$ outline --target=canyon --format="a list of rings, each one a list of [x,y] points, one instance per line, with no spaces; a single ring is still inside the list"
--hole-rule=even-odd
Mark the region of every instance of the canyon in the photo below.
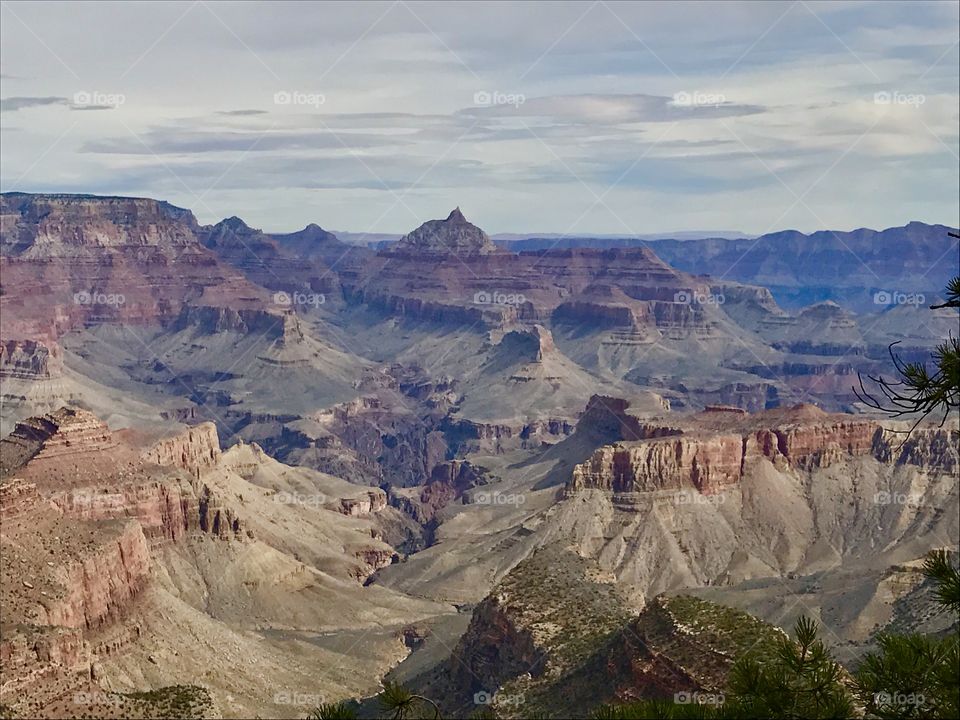
[[[252,228],[237,216],[202,226],[191,212],[158,199],[5,192],[0,198],[0,328],[2,619],[0,705],[22,717],[125,716],[303,717],[321,703],[355,699],[367,709],[384,681],[402,681],[459,717],[490,703],[502,717],[587,711],[602,703],[721,690],[734,658],[750,646],[769,646],[802,610],[817,613],[829,642],[855,664],[884,628],[909,625],[940,633],[951,619],[926,609],[930,594],[915,567],[930,548],[956,549],[960,428],[955,418],[914,424],[874,413],[851,392],[859,373],[889,373],[889,342],[908,360],[923,359],[956,327],[955,311],[912,306],[852,309],[830,299],[781,306],[766,281],[804,250],[805,237],[787,234],[782,259],[762,240],[735,279],[708,276],[747,240],[699,241],[708,251],[699,265],[666,240],[629,247],[559,244],[500,246],[457,209],[375,249],[345,242],[316,223],[285,235]],[[808,288],[809,263],[823,263],[830,239],[819,235],[789,284]],[[941,228],[914,224],[908,230],[922,239],[909,273],[920,267]]]

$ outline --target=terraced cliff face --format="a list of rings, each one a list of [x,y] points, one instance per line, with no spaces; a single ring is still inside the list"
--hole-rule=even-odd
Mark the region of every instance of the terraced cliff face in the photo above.
[[[0,489],[0,515],[3,519],[2,610],[4,633],[0,652],[4,659],[3,702],[44,696],[46,692],[82,689],[99,657],[95,636],[118,631],[126,638],[134,628],[126,626],[151,578],[151,544],[180,541],[189,533],[208,533],[223,539],[244,537],[229,510],[197,479],[215,463],[221,450],[212,424],[187,431],[181,436],[165,439],[147,451],[147,465],[140,460],[137,449],[126,446],[93,414],[78,408],[65,408],[21,423],[0,444],[0,454],[6,478]]]
[[[54,412],[40,417],[30,418],[18,424],[9,436],[0,440],[0,474],[6,475],[32,460],[40,461],[65,459],[70,456],[89,454],[94,455],[112,448],[117,444],[108,427],[90,412],[79,408],[64,407]]]
[[[562,537],[619,579],[625,592],[639,601],[670,589],[708,585],[733,585],[752,579],[806,574],[913,560],[918,546],[939,547],[960,532],[957,515],[941,511],[958,503],[958,429],[955,423],[917,428],[908,438],[901,432],[909,426],[883,425],[873,420],[825,413],[808,405],[753,414],[725,407],[662,422],[658,435],[656,419],[638,420],[621,404],[606,402],[611,411],[604,416],[599,399],[585,418],[597,418],[599,446],[583,461],[573,466],[561,494],[564,500],[546,513],[551,536]],[[578,427],[575,436],[590,437],[589,427]]]
[[[789,410],[750,415],[725,408],[709,409],[698,417],[657,430],[652,422],[643,427],[620,406],[614,405],[625,423],[619,432],[635,438],[599,448],[589,459],[574,468],[568,487],[570,491],[591,488],[623,493],[691,489],[705,495],[714,494],[740,482],[750,463],[766,458],[777,467],[803,469],[826,468],[844,458],[870,456],[884,463],[911,464],[941,473],[957,472],[957,456],[950,449],[956,445],[956,431],[951,428],[922,428],[906,439],[875,421],[824,413],[813,406],[798,406]],[[600,417],[606,408],[596,399],[594,414]],[[608,420],[605,425],[617,430]]]
[[[63,370],[62,351],[58,344],[50,340],[8,340],[0,342],[0,377],[33,380],[41,380],[59,377]]]
[[[249,227],[239,217],[231,217],[212,226],[199,229],[197,234],[201,243],[225,262],[243,272],[244,276],[261,286],[288,293],[308,291],[324,300],[322,304],[336,305],[341,296],[337,273],[324,260],[341,245],[334,236],[315,227],[316,231],[305,230],[298,234],[279,236],[268,235],[261,230]],[[345,248],[339,257],[334,257],[329,260],[339,266],[349,248]],[[319,247],[312,247],[309,243],[316,243]],[[320,250],[326,245],[326,254]]]
[[[195,472],[198,476],[204,471],[216,465],[221,455],[216,427],[213,423],[205,422],[190,428],[175,436],[158,441],[145,455],[146,459],[159,465],[168,465]]]
[[[635,333],[649,340],[665,330],[682,337],[694,334],[710,338],[719,328],[713,308],[684,299],[708,296],[708,284],[673,270],[645,248],[604,250],[572,249],[515,254],[491,249],[479,228],[452,220],[432,221],[369,261],[362,272],[342,278],[349,301],[365,303],[392,315],[447,324],[482,324],[489,327],[506,327],[518,323],[561,323],[567,325],[591,324]],[[462,238],[459,231],[465,227],[473,229]]]
[[[307,689],[311,672],[290,670],[305,651],[312,665],[355,660],[320,648],[305,650],[296,632],[288,638],[291,617],[306,628],[365,628],[381,621],[399,626],[454,609],[362,585],[371,573],[400,559],[382,535],[400,520],[380,488],[361,487],[314,471],[282,465],[252,445],[239,445],[222,454],[214,425],[206,423],[152,441],[131,430],[114,433],[93,414],[73,407],[22,422],[0,448],[6,474],[1,485],[0,654],[4,666],[0,702],[19,714],[34,716],[110,715],[117,706],[134,716],[163,713],[118,690],[151,689],[143,698],[183,705],[172,686],[189,684],[203,669],[203,682],[239,716],[284,714],[273,688],[282,682]],[[372,640],[372,650],[357,660],[350,679],[330,681],[339,695],[367,693],[377,676],[407,651],[398,639]],[[218,712],[207,691],[182,690],[209,714]],[[280,636],[269,643],[249,637],[253,630],[277,626]],[[184,631],[204,640],[184,644]],[[243,643],[242,658],[233,652]]]
[[[251,298],[267,297],[198,242],[199,227],[191,212],[153,199],[8,193],[0,197],[0,248],[4,280],[2,333],[4,340],[35,340],[45,337],[54,339],[67,330],[87,322],[103,321],[142,323],[168,320],[176,316],[182,306],[213,290],[225,304],[241,305]]]

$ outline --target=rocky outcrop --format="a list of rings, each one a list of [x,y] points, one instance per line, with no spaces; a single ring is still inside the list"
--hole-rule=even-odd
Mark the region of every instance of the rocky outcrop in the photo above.
[[[18,478],[14,478],[0,485],[0,519],[8,520],[37,506],[42,502],[35,483],[30,483]]]
[[[378,570],[399,561],[399,557],[397,553],[391,550],[379,548],[364,548],[354,552],[355,557],[363,564],[363,568],[358,568],[356,575],[357,580],[362,581]]]
[[[478,227],[467,221],[458,206],[443,220],[434,220],[428,221],[407,235],[401,238],[392,250],[393,252],[411,254],[429,254],[466,256],[499,252],[492,240]]]
[[[211,422],[204,422],[158,442],[144,454],[145,460],[158,465],[168,465],[187,470],[199,477],[202,473],[216,465],[221,455],[216,425]]]
[[[611,442],[619,440],[627,441],[674,436],[684,434],[682,429],[665,421],[647,421],[630,412],[631,403],[628,399],[601,395],[595,395],[590,398],[575,427],[575,431],[588,436],[595,442]]]
[[[156,247],[166,250],[188,246],[195,242],[193,231],[197,228],[196,220],[189,211],[162,201],[144,198],[59,194],[4,193],[0,198],[0,219],[2,223],[2,250],[4,255],[19,256],[49,255],[53,252],[66,255],[84,248],[132,246],[141,248]]]
[[[808,471],[829,466],[846,457],[870,455],[884,463],[910,464],[948,473],[957,466],[957,430],[950,428],[920,428],[905,444],[903,431],[893,431],[872,420],[852,416],[830,415],[810,405],[751,415],[737,408],[711,407],[698,416],[682,420],[677,426],[642,423],[627,412],[627,401],[609,398],[594,397],[578,423],[577,432],[592,432],[597,437],[613,443],[600,447],[586,461],[575,466],[567,488],[571,491],[594,487],[618,493],[692,489],[709,496],[739,482],[748,464],[764,458],[780,468],[791,467]]]
[[[115,539],[98,547],[96,551],[61,569],[58,578],[68,592],[64,598],[47,604],[41,603],[37,618],[40,624],[83,629],[92,629],[119,619],[133,599],[145,587],[150,571],[150,557],[148,545],[139,523],[130,520]]]
[[[4,281],[0,327],[4,339],[53,340],[73,327],[102,322],[163,323],[175,319],[184,306],[204,296],[210,304],[226,308],[264,306],[270,296],[224,264],[198,241],[199,226],[190,212],[153,199],[56,194],[38,195],[5,192],[0,198],[0,260]]]
[[[242,528],[240,519],[236,515],[232,508],[223,504],[220,498],[208,486],[204,485],[198,491],[198,505],[199,529],[203,532],[224,540],[241,537]]]
[[[63,370],[62,352],[58,344],[52,341],[30,340],[7,340],[0,343],[0,377],[5,377],[36,380],[59,377]]]
[[[528,329],[511,331],[505,334],[498,345],[498,349],[503,353],[508,353],[514,356],[514,359],[530,363],[541,363],[548,357],[556,353],[556,347],[551,332],[541,325],[537,324]]]
[[[672,698],[683,692],[694,702],[721,704],[730,671],[738,657],[750,651],[761,658],[772,654],[783,635],[781,631],[743,612],[687,596],[670,597],[657,596],[624,630],[604,653],[604,662],[613,696],[618,702],[655,698]]]
[[[335,237],[317,228],[317,232],[307,229],[291,236],[273,236],[248,226],[239,218],[234,216],[209,227],[200,228],[198,235],[201,243],[223,260],[242,271],[246,277],[261,286],[286,293],[308,292],[332,299],[340,296],[340,287],[337,275],[323,260],[324,254],[304,245],[311,239],[325,245],[329,254],[339,243]],[[304,254],[289,252],[294,249]]]
[[[190,306],[183,309],[173,325],[173,330],[183,330],[192,327],[210,335],[228,332],[244,335],[250,333],[258,333],[268,340],[303,340],[303,331],[298,320],[293,312],[287,309],[242,308],[238,309],[213,306]]]
[[[215,534],[222,538],[241,537],[239,524],[233,529],[232,517],[225,523],[216,517],[222,511],[219,501],[211,497],[209,489],[202,485],[195,488],[185,481],[128,482],[105,489],[94,487],[80,487],[67,491],[54,493],[49,499],[66,517],[87,521],[101,521],[122,518],[134,518],[138,520],[146,536],[152,541],[163,540],[178,541],[190,532],[205,532]]]
[[[593,563],[562,547],[544,547],[515,567],[474,610],[469,627],[458,643],[449,661],[449,670],[454,687],[470,693],[481,691],[492,695],[508,682],[522,676],[528,676],[534,682],[560,676],[601,646],[608,634],[626,622],[628,611],[615,586],[599,575]]]
[[[740,480],[742,462],[743,442],[741,436],[732,434],[706,438],[678,437],[638,443],[627,447],[617,445],[602,447],[585,462],[575,466],[569,487],[572,491],[588,487],[609,490],[616,492],[645,492],[694,488],[702,494],[714,494]]]
[[[51,413],[27,419],[17,424],[13,432],[0,442],[0,461],[5,472],[16,469],[30,460],[59,460],[72,456],[95,455],[115,447],[117,443],[108,427],[89,411],[72,407],[64,407]]]
[[[771,453],[767,457],[774,459],[779,453],[792,465],[802,468],[827,466],[844,455],[863,455],[871,452],[875,435],[882,430],[875,422],[862,420],[849,419],[840,421],[798,425],[759,431],[756,435],[757,444]]]
[[[341,498],[339,501],[338,511],[345,515],[356,517],[364,516],[381,511],[387,506],[387,495],[385,491],[379,488],[368,490],[364,495],[355,497],[345,498]]]
[[[898,431],[885,428],[874,434],[871,452],[879,461],[886,463],[904,464],[930,468],[949,474],[956,474],[960,469],[960,455],[957,450],[960,445],[960,435],[956,428],[946,427],[931,428],[922,427],[913,429],[907,436],[903,428]]]
[[[526,673],[534,677],[541,676],[547,667],[547,648],[537,643],[532,629],[524,626],[509,605],[507,598],[494,592],[481,602],[474,611],[468,630],[461,639],[451,658],[449,669],[455,683],[474,692],[486,692],[491,694],[505,682]]]
[[[678,692],[692,695],[695,702],[722,702],[722,693],[736,659],[749,652],[763,659],[771,655],[785,635],[778,629],[743,612],[688,596],[657,596],[636,615],[624,601],[611,577],[603,575],[593,562],[561,548],[543,548],[515,568],[475,609],[469,627],[454,651],[448,666],[452,685],[444,690],[447,697],[469,699],[472,693],[485,692],[498,711],[506,717],[585,716],[599,705],[654,698],[673,699]],[[456,712],[456,703],[450,703],[448,712]]]

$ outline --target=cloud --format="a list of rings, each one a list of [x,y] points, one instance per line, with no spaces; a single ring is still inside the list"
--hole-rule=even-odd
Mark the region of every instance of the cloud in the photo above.
[[[650,122],[666,122],[706,118],[735,117],[765,112],[765,108],[757,105],[731,103],[721,94],[708,94],[693,90],[680,92],[672,97],[641,94],[623,95],[603,94],[560,95],[528,98],[515,93],[502,93],[495,91],[479,91],[474,98],[482,104],[459,111],[464,115],[482,117],[513,118],[546,118],[554,121],[595,126]]]
[[[144,155],[220,153],[224,152],[265,153],[280,151],[294,151],[343,150],[401,145],[409,141],[384,135],[349,133],[339,134],[325,130],[283,131],[227,131],[185,130],[178,128],[157,128],[141,133],[136,137],[121,137],[100,139],[84,143],[79,152],[107,154]]]
[[[236,117],[242,117],[262,115],[268,114],[268,112],[264,110],[252,109],[237,109],[239,110],[217,111],[216,114],[218,115]]]
[[[112,105],[94,104],[89,105],[81,104],[82,105],[74,104],[70,104],[70,111],[92,111],[115,110],[117,106]]]
[[[7,112],[13,112],[28,108],[55,105],[64,105],[68,104],[67,98],[63,97],[45,96],[47,97],[11,97],[0,99],[0,111]]]

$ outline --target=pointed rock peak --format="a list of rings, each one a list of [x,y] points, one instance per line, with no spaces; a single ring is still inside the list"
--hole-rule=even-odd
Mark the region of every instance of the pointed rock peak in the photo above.
[[[310,223],[302,230],[291,235],[294,236],[298,236],[310,239],[316,241],[320,241],[337,240],[336,236],[332,233],[323,229],[322,227],[315,223]]]
[[[231,229],[232,230],[250,230],[251,228],[240,218],[236,216],[232,216],[221,221],[220,225]]]
[[[443,220],[434,220],[428,221],[407,235],[400,239],[395,249],[402,252],[435,255],[473,255],[497,252],[497,247],[484,231],[466,220],[458,206]]]

